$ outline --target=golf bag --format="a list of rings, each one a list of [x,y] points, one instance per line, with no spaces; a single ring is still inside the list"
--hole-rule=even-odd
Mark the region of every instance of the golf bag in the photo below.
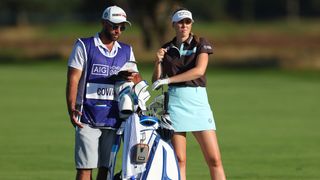
[[[157,132],[159,126],[159,122],[158,118],[151,116],[141,115],[135,114],[130,116],[125,123],[124,130],[124,138],[122,160],[122,179],[157,180],[167,180],[169,179],[176,180],[180,179],[179,169],[175,154],[173,149],[171,145],[163,139]]]
[[[166,105],[168,101],[166,93],[156,97],[149,106],[144,105],[150,96],[146,97],[146,93],[140,93],[146,91],[147,85],[141,85],[136,88],[133,87],[132,93],[126,93],[135,95],[138,97],[132,97],[131,100],[138,99],[139,103],[131,102],[139,107],[134,109],[134,113],[129,116],[122,124],[117,133],[117,137],[112,149],[112,153],[109,168],[108,180],[115,179],[114,170],[117,155],[120,145],[123,136],[122,168],[121,173],[116,175],[117,179],[149,180],[180,180],[180,175],[179,168],[175,153],[170,143],[170,140],[173,134],[174,130],[171,125],[171,121],[168,113]]]

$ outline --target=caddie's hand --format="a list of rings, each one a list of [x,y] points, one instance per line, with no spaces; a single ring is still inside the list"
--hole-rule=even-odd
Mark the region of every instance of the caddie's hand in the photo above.
[[[164,78],[166,79],[159,79],[152,84],[152,90],[156,90],[160,88],[162,86],[170,83],[169,80],[169,78]]]
[[[156,56],[156,63],[161,63],[163,58],[164,58],[164,56],[167,51],[165,48],[161,48],[157,51]]]
[[[129,80],[133,82],[135,84],[136,84],[142,81],[143,80],[140,74],[138,73],[133,73]]]
[[[82,114],[81,112],[75,109],[72,109],[71,111],[70,118],[72,125],[75,127],[83,128],[83,127],[82,123],[78,120],[79,118]]]
[[[125,71],[120,71],[117,75],[117,76],[119,80],[123,80],[130,81],[132,78],[133,80],[133,72],[127,70]]]

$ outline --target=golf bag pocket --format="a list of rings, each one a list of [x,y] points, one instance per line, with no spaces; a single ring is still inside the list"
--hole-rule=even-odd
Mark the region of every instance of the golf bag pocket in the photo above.
[[[133,164],[142,164],[147,162],[149,153],[149,148],[148,144],[139,143],[132,147],[131,154],[132,159],[131,157],[131,159]]]
[[[180,179],[180,175],[178,163],[173,149],[172,146],[167,143],[161,139],[159,135],[153,135],[153,144],[150,149],[150,154],[148,160],[146,164],[146,169],[143,173],[141,177],[141,180],[178,180]]]

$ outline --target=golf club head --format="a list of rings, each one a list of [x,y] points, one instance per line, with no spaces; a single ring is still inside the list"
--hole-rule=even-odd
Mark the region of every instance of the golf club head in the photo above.
[[[169,114],[165,114],[161,116],[158,129],[157,130],[158,134],[160,135],[163,140],[167,141],[171,140],[172,137],[174,133],[174,129],[172,125],[172,122],[170,118]]]
[[[173,138],[174,130],[170,129],[168,129],[164,128],[160,126],[159,126],[156,131],[164,141],[168,141],[171,140],[172,136]]]
[[[169,114],[165,114],[161,116],[160,121],[160,126],[161,126],[165,128],[174,130],[174,128],[172,126],[172,122],[170,117]]]
[[[162,94],[160,95],[155,97],[151,103],[147,106],[148,111],[153,114],[156,115],[160,115],[158,116],[163,115],[160,113],[163,113],[163,109],[164,95]]]

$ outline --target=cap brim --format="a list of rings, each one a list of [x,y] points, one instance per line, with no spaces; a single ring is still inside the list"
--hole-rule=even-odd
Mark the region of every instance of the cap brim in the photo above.
[[[131,23],[128,21],[109,21],[116,24],[125,23],[129,24],[131,27]]]
[[[192,20],[193,23],[194,21],[192,17],[192,13],[190,11],[186,10],[180,10],[176,12],[172,17],[172,22],[178,22],[182,20],[187,18]]]
[[[194,23],[194,20],[192,18],[188,17],[185,17],[181,18],[172,20],[173,23],[178,22],[184,19],[189,19],[193,22],[191,23]]]

